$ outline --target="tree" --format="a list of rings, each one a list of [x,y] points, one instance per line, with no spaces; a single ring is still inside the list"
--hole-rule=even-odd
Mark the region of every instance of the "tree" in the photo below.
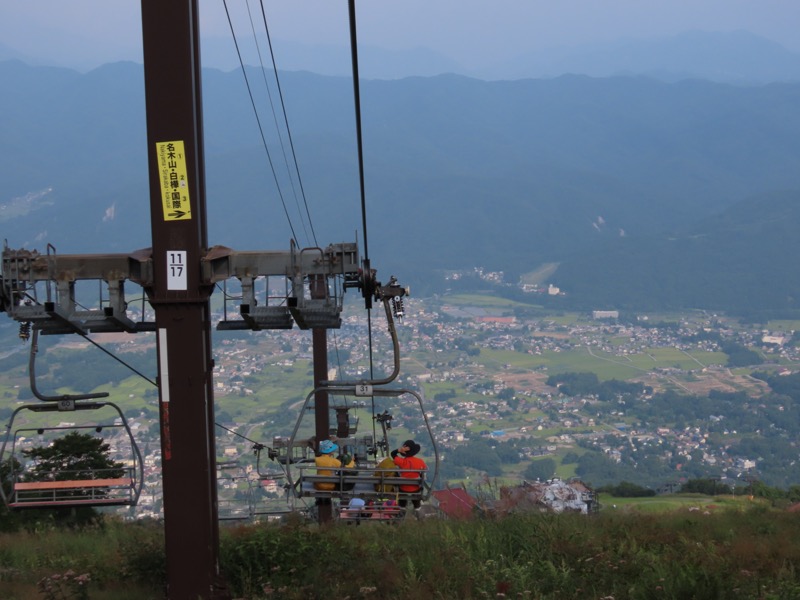
[[[450,460],[454,466],[467,467],[486,472],[490,476],[498,476],[503,474],[501,461],[495,450],[484,440],[473,440],[466,444],[455,448],[450,456]]]
[[[729,495],[732,493],[730,488],[726,485],[720,483],[718,479],[714,478],[700,478],[687,481],[680,489],[681,493],[699,493],[709,495]]]
[[[12,492],[13,480],[12,474],[16,472],[20,469],[20,463],[16,458],[10,457],[0,463],[0,484],[3,490],[3,494],[5,498],[9,498]],[[12,517],[5,503],[0,503],[0,531],[7,532],[14,531],[18,525],[18,521]]]
[[[50,446],[33,448],[23,451],[23,455],[36,463],[25,476],[25,481],[64,480],[72,480],[91,479],[99,470],[104,478],[118,478],[124,474],[122,463],[114,462],[108,455],[110,446],[101,439],[88,434],[71,432],[62,437],[55,439]]]
[[[598,488],[597,492],[606,492],[616,497],[650,497],[655,495],[655,490],[648,488],[626,481],[622,481],[617,485],[611,485],[599,488]]]
[[[550,479],[554,476],[556,468],[556,462],[551,458],[545,458],[532,461],[522,474],[527,479],[545,481]]]
[[[502,390],[497,394],[497,398],[501,400],[510,400],[514,398],[516,391],[513,387],[507,387]]]
[[[580,457],[577,453],[573,452],[567,452],[562,459],[562,465],[574,464],[579,463]]]
[[[33,466],[21,477],[25,482],[45,481],[79,481],[95,478],[118,478],[124,475],[123,464],[112,460],[109,455],[110,446],[100,438],[77,432],[71,432],[62,437],[55,439],[51,445],[24,450],[22,454],[29,460],[34,461]],[[74,526],[86,525],[97,521],[99,514],[89,506],[71,507],[65,506],[51,509],[39,509],[31,511],[35,520],[52,516],[56,523]],[[59,500],[84,493],[80,490],[72,489],[56,492],[62,495]],[[94,494],[102,493],[102,489]]]
[[[518,448],[518,444],[516,440],[510,440],[506,442],[498,442],[495,447],[495,451],[503,464],[516,464],[521,462],[520,451]]]
[[[763,358],[759,353],[733,342],[720,343],[722,351],[728,355],[727,367],[735,367],[748,366],[762,364],[765,362]]]

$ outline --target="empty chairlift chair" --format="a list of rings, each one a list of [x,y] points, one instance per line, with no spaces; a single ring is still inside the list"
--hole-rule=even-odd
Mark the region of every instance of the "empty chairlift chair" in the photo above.
[[[85,506],[132,506],[137,503],[143,484],[143,461],[129,425],[123,414],[115,404],[108,402],[78,402],[71,400],[22,405],[12,415],[0,453],[0,463],[9,465],[7,482],[0,486],[4,502],[12,509]],[[52,414],[65,415],[76,415],[84,411],[98,411],[106,408],[110,409],[105,413],[111,415],[102,421],[89,424],[62,423],[52,426],[13,427],[22,412],[28,412],[52,418]],[[73,453],[68,460],[51,460],[52,448],[58,450],[60,444],[67,453]],[[116,459],[108,451],[113,443],[115,449]]]

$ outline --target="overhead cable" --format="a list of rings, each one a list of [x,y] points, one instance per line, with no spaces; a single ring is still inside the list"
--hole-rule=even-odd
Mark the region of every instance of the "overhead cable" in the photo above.
[[[355,10],[355,0],[348,0],[349,15],[351,58],[353,77],[354,101],[357,147],[359,182],[362,222],[364,241],[364,276],[368,278],[372,277],[369,256],[367,226],[366,201],[361,114],[359,74],[358,64],[356,15]],[[374,381],[373,336],[371,314],[371,297],[366,298],[370,379]],[[375,399],[372,395],[372,414],[375,415]],[[375,423],[373,418],[373,437],[375,437]]]
[[[319,246],[316,237],[300,172],[286,109],[279,75],[264,8],[263,0],[260,3],[263,21],[270,53],[277,88],[288,139],[298,182],[305,209],[315,246]]]
[[[278,179],[272,159],[258,112],[249,80],[243,60],[227,4],[227,0],[223,0],[226,14],[241,68],[259,130],[263,146],[266,152],[270,167],[287,221],[289,225],[292,235],[292,239],[297,242],[297,238],[286,204]]]

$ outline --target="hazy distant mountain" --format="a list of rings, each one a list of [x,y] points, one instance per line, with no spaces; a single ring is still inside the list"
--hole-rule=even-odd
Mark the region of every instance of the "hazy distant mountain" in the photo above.
[[[649,281],[661,281],[680,302],[696,302],[685,290],[696,289],[714,271],[733,274],[732,256],[753,256],[747,289],[776,289],[773,295],[760,294],[766,308],[785,308],[799,274],[793,265],[798,213],[787,210],[770,247],[757,235],[739,235],[742,251],[724,245],[727,229],[708,219],[730,219],[732,207],[785,190],[800,190],[800,83],[743,87],[696,81],[667,84],[643,78],[560,77],[556,79],[491,82],[452,76],[361,82],[370,256],[380,272],[431,290],[441,283],[440,270],[482,266],[518,275],[546,262],[562,263],[554,279],[572,293],[569,300],[617,298],[609,289],[622,284],[600,274],[624,268],[614,253],[659,258],[624,267],[631,275],[649,269],[648,284],[637,286],[636,306],[660,304],[667,295]],[[62,252],[123,252],[150,245],[143,79],[141,64],[115,63],[83,75],[66,69],[31,67],[13,61],[0,63],[0,205],[0,234],[13,246],[43,247],[50,241]],[[203,73],[210,242],[240,249],[287,249],[292,234],[284,214],[288,211],[301,246],[354,240],[361,224],[351,79],[283,72],[281,82],[316,241],[306,222],[298,185],[291,186],[268,107],[259,116],[275,169],[271,169],[241,73],[208,69]],[[730,303],[730,288],[707,286],[704,303]],[[257,106],[265,106],[261,72],[248,71]],[[714,248],[692,242],[702,231],[698,223],[714,232]],[[612,265],[588,276],[585,258]],[[751,214],[771,214],[766,203]],[[787,253],[774,251],[787,238]],[[681,249],[672,261],[668,250]]]
[[[779,44],[745,31],[721,32],[690,31],[674,36],[657,39],[632,39],[588,45],[553,48],[523,55],[478,69],[465,67],[446,57],[425,48],[401,51],[391,51],[375,47],[365,46],[359,49],[360,74],[363,78],[390,79],[414,76],[429,76],[451,73],[491,80],[507,79],[550,78],[566,74],[578,74],[598,77],[643,75],[670,82],[686,79],[701,79],[725,83],[752,84],[787,81],[800,81],[800,54],[788,51]],[[313,46],[299,43],[278,41],[275,45],[278,67],[287,70],[303,70],[325,75],[349,76],[352,71],[349,48],[342,46]],[[239,68],[238,59],[230,39],[211,38],[202,40],[203,60],[207,65],[226,70]],[[242,53],[246,56],[256,56],[255,50]]]
[[[393,50],[367,45],[359,45],[359,72],[362,79],[393,79],[414,76],[432,76],[444,73],[464,73],[465,69],[455,61],[435,51],[423,47],[404,50]],[[278,69],[290,71],[307,71],[323,75],[349,77],[352,73],[351,49],[347,46],[327,45],[313,45],[296,42],[277,40],[273,43]],[[205,65],[225,71],[241,69],[241,65],[231,38],[209,37],[201,41],[202,60]],[[247,47],[251,40],[246,39],[239,41],[242,56],[253,57],[258,56],[256,49]],[[272,67],[271,59],[265,56],[268,66]]]
[[[36,61],[26,56],[14,49],[0,42],[0,61],[18,60],[27,62],[29,64],[35,64]]]
[[[426,77],[444,74],[457,74],[488,80],[540,78],[551,78],[566,74],[577,74],[598,77],[642,75],[670,82],[686,79],[698,79],[737,84],[760,84],[772,82],[800,81],[800,54],[788,51],[779,44],[745,31],[719,32],[690,31],[669,37],[650,39],[625,39],[604,43],[543,49],[491,64],[466,66],[432,49],[422,47],[400,50],[392,50],[363,44],[359,46],[359,70],[363,79],[394,79],[418,76]],[[289,71],[306,71],[328,76],[349,77],[352,72],[350,48],[346,45],[315,45],[275,39],[273,45],[278,69]],[[63,52],[57,56],[24,56],[0,43],[0,60],[20,59],[29,64],[69,67],[82,71],[90,70],[98,59],[79,44],[65,42]],[[226,71],[240,70],[239,54],[231,37],[204,37],[200,40],[204,66]],[[102,61],[130,60],[141,61],[141,49],[119,47],[109,49]],[[237,40],[241,55],[251,64],[259,56],[250,38],[245,36]],[[273,67],[270,55],[261,47],[260,52],[267,67]]]
[[[756,84],[783,81],[800,81],[800,54],[791,52],[774,42],[745,31],[723,32],[692,31],[666,38],[651,40],[622,40],[611,43],[562,48],[521,56],[483,71],[480,75],[492,78],[516,79],[534,77],[553,77],[568,73],[602,77],[621,75],[644,75],[666,81],[678,81],[684,79],[701,79],[725,83]]]

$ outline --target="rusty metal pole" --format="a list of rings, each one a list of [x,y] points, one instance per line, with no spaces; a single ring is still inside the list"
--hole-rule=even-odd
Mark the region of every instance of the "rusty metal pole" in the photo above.
[[[312,328],[313,374],[315,389],[319,389],[321,382],[328,379],[327,338],[327,330],[323,328]],[[329,396],[327,390],[320,390],[315,393],[315,434],[318,448],[319,442],[329,438],[330,432]],[[319,275],[311,278],[310,285],[310,294],[312,299],[325,299],[327,295],[327,279],[323,276]],[[321,503],[317,505],[319,522],[331,522],[333,515],[331,503]]]
[[[155,312],[158,341],[163,493],[167,566],[168,597],[175,600],[229,598],[219,571],[219,536],[217,506],[214,417],[209,297],[213,289],[201,282],[200,262],[207,245],[198,12],[198,0],[141,0],[142,16],[152,239],[153,287],[147,290]]]

